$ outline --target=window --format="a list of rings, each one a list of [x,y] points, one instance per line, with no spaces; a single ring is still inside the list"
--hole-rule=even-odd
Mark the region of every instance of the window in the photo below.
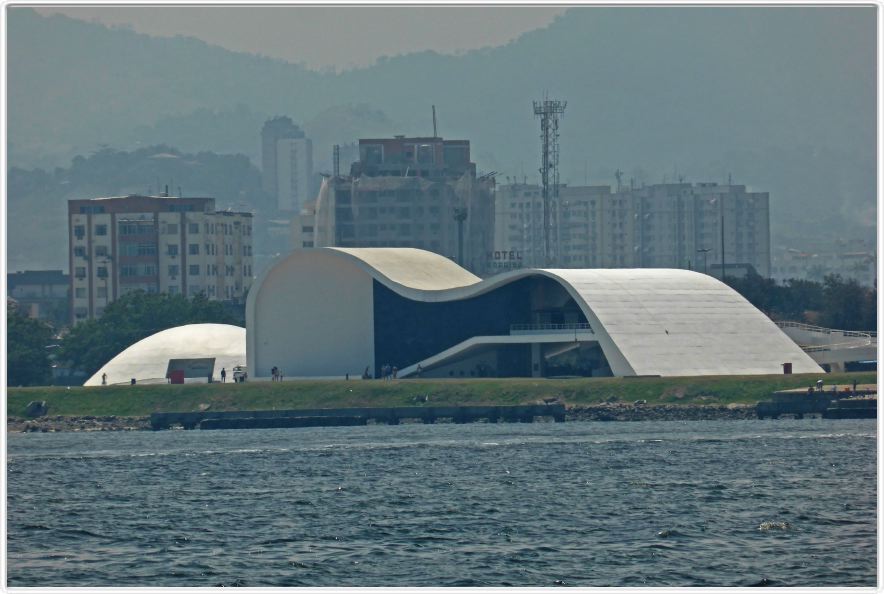
[[[95,226],[95,235],[98,236],[106,236],[107,234],[107,225],[105,224],[99,224]]]
[[[76,267],[75,270],[75,277],[79,279],[84,279],[86,275],[86,268],[84,267]]]
[[[74,228],[74,233],[75,237],[79,240],[83,239],[85,235],[85,226],[83,225],[75,225]]]
[[[176,224],[167,224],[165,231],[166,235],[167,234],[173,235],[178,234],[178,225]]]
[[[137,222],[129,221],[120,223],[120,235],[124,236],[129,235],[148,234],[153,233],[155,229],[152,222]]]
[[[137,256],[152,256],[156,255],[156,244],[150,243],[148,244],[138,244],[137,251]]]
[[[97,297],[106,299],[108,295],[108,290],[106,286],[99,286],[97,289]]]
[[[199,255],[200,251],[199,246],[199,244],[189,244],[189,246],[188,251],[189,255]]]
[[[78,298],[85,298],[86,296],[86,289],[82,287],[77,287],[79,288],[75,288],[75,297]]]
[[[120,277],[133,277],[138,275],[137,266],[131,265],[121,265],[120,268]]]
[[[168,244],[167,247],[167,255],[173,257],[177,257],[178,255],[178,245],[174,244]]]
[[[314,229],[312,226],[302,226],[302,232],[307,233],[313,233]]]
[[[179,266],[177,265],[169,265],[168,268],[168,276],[173,277],[177,277],[179,274]]]
[[[197,223],[189,223],[188,226],[188,233],[193,234],[198,234],[199,232],[199,224]]]
[[[97,269],[97,274],[98,278],[107,278],[108,276],[108,271],[106,266],[99,266]]]
[[[85,247],[82,246],[78,246],[74,248],[74,255],[77,257],[86,258]]]
[[[102,245],[98,245],[96,246],[95,247],[95,256],[98,257],[107,257],[108,253],[108,249],[107,246]]]
[[[189,275],[192,276],[198,276],[200,273],[200,266],[198,265],[189,265]]]
[[[168,288],[168,294],[170,295],[174,295],[179,294],[180,290],[178,286],[176,285],[170,285]]]

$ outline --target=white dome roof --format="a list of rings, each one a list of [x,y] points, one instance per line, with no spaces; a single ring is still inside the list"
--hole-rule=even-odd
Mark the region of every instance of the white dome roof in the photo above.
[[[107,384],[129,383],[132,377],[139,383],[148,382],[164,382],[170,359],[198,359],[215,358],[214,376],[218,377],[222,367],[227,369],[228,378],[232,378],[232,367],[246,364],[246,329],[232,325],[207,323],[186,325],[164,330],[141,340],[127,348],[108,362],[85,382],[83,386],[100,386],[102,374],[107,374]]]

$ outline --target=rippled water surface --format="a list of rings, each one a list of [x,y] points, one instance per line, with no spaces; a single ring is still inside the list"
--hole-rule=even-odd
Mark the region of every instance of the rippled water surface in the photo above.
[[[99,433],[15,434],[8,436],[8,578],[10,586],[556,586],[746,586],[874,586],[876,582],[876,428],[873,421],[782,420],[770,421],[412,425],[297,429]]]

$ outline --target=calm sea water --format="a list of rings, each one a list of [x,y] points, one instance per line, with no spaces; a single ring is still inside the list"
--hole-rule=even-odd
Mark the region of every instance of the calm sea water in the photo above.
[[[412,425],[298,429],[9,435],[8,440],[8,582],[9,586],[637,586],[781,586],[876,586],[876,428],[873,421],[782,420],[770,421]]]

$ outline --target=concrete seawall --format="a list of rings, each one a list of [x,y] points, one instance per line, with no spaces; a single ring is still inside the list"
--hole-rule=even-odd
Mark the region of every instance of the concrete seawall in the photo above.
[[[312,409],[246,411],[161,412],[150,415],[151,429],[160,430],[179,425],[185,429],[208,428],[242,428],[315,426],[319,425],[330,426],[334,424],[333,419],[338,419],[341,425],[366,424],[370,422],[395,425],[410,420],[431,424],[439,420],[449,420],[455,423],[468,423],[483,420],[490,422],[533,422],[535,417],[550,417],[557,422],[565,422],[566,408],[561,404],[539,404],[512,406],[443,406],[364,408]],[[309,421],[313,418],[325,421]]]

